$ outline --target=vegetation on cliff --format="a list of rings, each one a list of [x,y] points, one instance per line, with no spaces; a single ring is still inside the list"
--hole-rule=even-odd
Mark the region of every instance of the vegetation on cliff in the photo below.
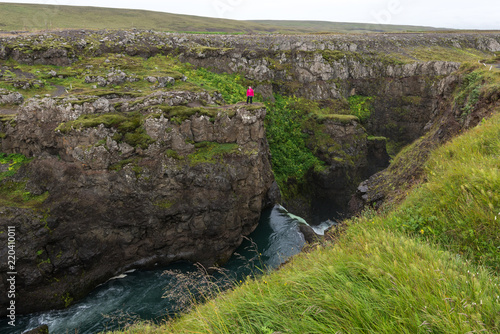
[[[136,97],[145,96],[158,90],[167,91],[177,90],[219,92],[228,105],[242,100],[246,91],[241,84],[241,78],[236,75],[221,75],[210,72],[203,68],[196,69],[188,64],[181,63],[177,58],[159,55],[147,59],[137,56],[129,56],[118,54],[107,54],[99,57],[82,57],[70,66],[38,65],[28,65],[17,62],[11,59],[2,62],[0,86],[10,92],[19,92],[26,98],[39,97],[47,95],[52,97],[69,96],[80,98],[75,103],[82,103],[96,100],[99,96]]]
[[[386,333],[403,332],[407,333],[488,331],[495,332],[500,325],[499,279],[486,271],[467,264],[451,253],[443,251],[398,233],[370,226],[370,220],[352,225],[334,246],[319,247],[310,253],[297,256],[280,271],[246,283],[231,292],[200,306],[174,323],[155,329],[141,326],[126,331],[130,333],[276,333],[333,333],[341,331],[347,333]]]
[[[97,103],[100,98],[123,98],[132,99],[131,103],[115,102],[109,113],[83,114],[74,120],[61,123],[56,129],[62,133],[103,125],[108,128],[116,130],[113,140],[144,149],[154,142],[145,132],[144,123],[147,118],[164,116],[179,123],[193,115],[206,115],[213,119],[219,112],[226,112],[231,116],[235,112],[230,109],[217,109],[202,101],[198,106],[180,106],[158,105],[152,106],[145,102],[148,95],[155,92],[176,91],[207,92],[220,95],[222,99],[218,102],[222,104],[234,104],[245,99],[247,85],[252,83],[239,74],[219,74],[181,62],[176,57],[159,55],[145,59],[141,57],[118,54],[106,54],[96,57],[82,57],[70,66],[32,65],[21,64],[11,59],[4,62],[0,87],[10,92],[20,93],[26,98],[40,98],[44,96],[51,96],[56,100],[79,105]],[[294,197],[305,182],[306,174],[312,170],[320,171],[324,169],[324,164],[307,146],[311,136],[306,133],[308,128],[314,131],[326,119],[334,119],[340,122],[348,122],[359,119],[347,114],[352,114],[363,119],[369,116],[369,97],[354,96],[347,101],[342,100],[327,107],[321,107],[317,102],[302,98],[277,96],[274,102],[267,102],[268,114],[266,118],[266,130],[273,158],[272,160],[275,176],[285,197]],[[122,111],[125,107],[135,111]]]
[[[225,293],[175,320],[162,325],[138,324],[126,330],[127,333],[241,333],[364,332],[391,333],[395,331],[412,333],[437,332],[496,332],[500,330],[500,278],[496,274],[500,268],[500,242],[498,231],[500,220],[500,157],[500,114],[497,106],[499,74],[479,66],[465,65],[460,73],[464,79],[458,86],[450,103],[459,122],[467,122],[473,111],[484,117],[478,126],[464,132],[442,147],[427,146],[425,137],[400,152],[394,159],[396,166],[428,158],[423,170],[414,175],[418,180],[401,185],[398,199],[378,213],[369,210],[359,217],[346,222],[342,231],[333,242],[314,246],[306,253],[295,257],[280,270],[246,282],[229,293]],[[307,116],[303,113],[298,122],[293,115],[301,113],[292,107],[301,100],[277,97],[275,117],[285,117],[289,122],[283,131],[292,133]],[[304,138],[305,134],[297,130],[297,138]],[[430,159],[425,152],[431,150]]]
[[[38,209],[46,198],[48,197],[48,192],[36,195],[26,189],[27,183],[27,179],[14,179],[12,178],[19,170],[22,166],[28,163],[32,160],[20,154],[10,154],[0,153],[0,207],[13,207]]]
[[[304,132],[304,124],[313,114],[300,106],[301,99],[276,95],[274,103],[267,103],[266,132],[269,143],[272,156],[273,171],[276,179],[285,197],[293,196],[297,189],[293,189],[292,183],[303,184],[305,181],[305,175],[311,169],[320,169],[324,168],[324,163],[315,156],[312,151],[306,147],[306,140],[308,136]]]

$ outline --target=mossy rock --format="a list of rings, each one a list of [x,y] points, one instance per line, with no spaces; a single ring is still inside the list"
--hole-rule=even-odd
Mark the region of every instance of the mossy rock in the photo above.
[[[138,112],[131,112],[129,113],[117,113],[95,114],[89,114],[81,115],[78,119],[60,124],[55,130],[64,133],[69,133],[70,131],[96,127],[102,124],[103,125],[108,128],[113,128],[117,130],[117,132],[113,137],[114,140],[119,141],[123,141],[134,147],[139,147],[145,149],[151,144],[155,142],[146,132],[142,125],[146,116],[143,115]]]
[[[344,124],[349,124],[353,122],[359,122],[359,118],[357,116],[351,115],[333,114],[329,114],[327,115],[315,115],[315,117],[318,123],[323,123],[328,120],[341,123]]]
[[[193,153],[187,156],[190,165],[193,166],[204,163],[216,163],[220,162],[225,155],[237,153],[239,148],[239,145],[235,143],[231,143],[221,144],[214,142],[200,142],[195,144],[196,151]]]

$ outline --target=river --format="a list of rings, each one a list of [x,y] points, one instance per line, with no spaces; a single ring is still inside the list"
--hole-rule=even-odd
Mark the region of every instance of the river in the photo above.
[[[300,252],[305,243],[303,235],[299,231],[298,225],[305,222],[301,218],[290,214],[279,205],[263,212],[258,227],[243,243],[224,266],[214,271],[210,269],[210,275],[206,275],[206,269],[189,263],[177,263],[157,270],[127,272],[98,287],[85,298],[66,309],[44,312],[17,317],[15,327],[8,326],[7,320],[0,321],[0,333],[17,334],[44,324],[48,325],[50,334],[64,334],[68,333],[91,334],[107,330],[118,329],[140,320],[152,320],[160,322],[167,318],[187,309],[195,296],[197,299],[208,298],[247,278],[275,268],[292,256]],[[318,233],[322,233],[334,223],[330,219],[311,226]]]

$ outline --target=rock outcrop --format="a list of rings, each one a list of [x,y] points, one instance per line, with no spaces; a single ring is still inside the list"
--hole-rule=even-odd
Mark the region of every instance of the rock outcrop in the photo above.
[[[14,37],[7,37],[0,39],[1,50],[0,59],[12,58],[21,63],[36,64],[68,65],[77,60],[79,55],[98,56],[109,54],[149,57],[159,54],[177,56],[183,61],[218,72],[237,73],[244,75],[246,79],[254,82],[255,90],[266,99],[273,99],[273,93],[299,96],[314,100],[344,99],[354,95],[372,97],[372,114],[364,124],[370,135],[385,136],[400,147],[409,143],[423,135],[428,124],[436,118],[439,91],[443,79],[458,69],[460,63],[440,60],[422,61],[417,57],[429,59],[433,49],[438,48],[438,53],[445,49],[449,51],[451,56],[460,59],[459,54],[465,50],[473,49],[483,52],[500,52],[500,35],[496,33],[452,33],[344,35],[264,36],[231,36],[176,34],[137,30],[129,31],[98,31],[72,30]],[[95,82],[102,86],[125,80],[136,80],[118,72],[109,74],[109,78],[88,78],[89,82]],[[157,78],[159,87],[169,83],[172,78]]]
[[[145,268],[181,260],[197,262],[210,266],[226,261],[245,236],[254,230],[264,205],[274,203],[267,195],[273,181],[263,123],[266,111],[261,105],[203,109],[185,108],[186,113],[173,120],[159,110],[158,105],[176,106],[193,101],[213,102],[214,95],[178,91],[158,93],[139,100],[121,100],[121,105],[112,99],[94,97],[84,103],[69,99],[56,100],[49,98],[28,101],[19,111],[14,122],[3,122],[1,131],[5,138],[1,140],[2,152],[18,152],[35,158],[7,182],[27,183],[25,189],[33,196],[46,195],[43,204],[33,208],[5,207],[0,210],[1,226],[16,225],[17,285],[17,314],[67,306],[109,278],[132,268]],[[136,121],[137,129],[127,128],[142,140],[130,140],[121,136],[119,124],[104,120],[118,115],[133,115],[134,119],[121,119],[129,126]],[[8,271],[5,262],[0,265],[2,276]],[[94,119],[93,123],[81,124],[82,114],[87,121]],[[0,303],[6,306],[6,296],[1,296]],[[6,248],[2,248],[0,256],[4,257]],[[114,112],[119,104],[121,113]]]

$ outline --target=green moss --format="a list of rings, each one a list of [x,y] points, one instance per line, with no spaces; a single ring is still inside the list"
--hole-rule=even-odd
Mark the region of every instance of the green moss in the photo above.
[[[72,298],[68,291],[66,294],[65,294],[61,297],[63,302],[64,302],[65,308],[69,307],[73,302],[73,296]]]
[[[196,151],[193,153],[187,156],[190,165],[193,166],[204,163],[215,163],[219,162],[224,155],[231,154],[238,152],[239,145],[234,143],[221,144],[214,142],[201,142],[195,144]]]
[[[175,203],[175,201],[165,200],[161,201],[158,201],[153,204],[156,206],[164,209],[168,209],[172,207]]]
[[[146,132],[143,128],[139,128],[132,132],[126,133],[123,138],[123,141],[130,145],[134,147],[139,147],[143,149],[147,149],[149,146],[155,142]]]
[[[15,114],[0,114],[0,122],[5,123],[12,123],[14,120],[16,116]]]
[[[144,116],[137,112],[132,112],[128,113],[118,113],[96,114],[86,114],[81,116],[76,120],[60,124],[55,130],[63,133],[67,133],[73,130],[96,127],[102,124],[103,125],[108,128],[113,128],[117,130],[117,134],[113,135],[113,140],[119,141],[123,141],[134,147],[138,147],[145,149],[155,141],[148,135],[142,126],[145,116]]]
[[[20,154],[10,154],[0,153],[0,164],[4,165],[9,164],[7,171],[0,173],[0,206],[26,208],[30,208],[35,209],[40,208],[43,202],[48,198],[49,194],[48,192],[39,195],[35,195],[26,190],[27,181],[12,181],[8,179],[15,175],[22,166],[29,163],[32,159],[26,157]]]
[[[234,48],[222,48],[212,47],[198,46],[190,50],[193,52],[198,53],[226,53],[230,51],[234,50]]]
[[[420,96],[403,96],[402,98],[401,96],[401,100],[404,104],[415,105],[420,105],[422,101],[422,97]]]
[[[4,180],[0,185],[0,206],[11,207],[25,208],[36,209],[40,208],[43,202],[48,198],[49,194],[50,193],[46,192],[40,195],[35,195],[26,190],[26,181],[21,182],[7,181]]]
[[[461,109],[462,113],[461,117],[464,118],[472,112],[479,100],[481,89],[483,85],[483,77],[481,73],[476,71],[474,71],[464,76],[463,81],[457,92],[455,96],[455,106],[457,106]]]
[[[165,153],[167,157],[172,158],[178,160],[184,160],[184,157],[178,154],[179,153],[174,150],[170,149],[168,149]]]
[[[371,115],[372,111],[372,107],[370,101],[374,98],[363,96],[355,95],[348,98],[350,109],[352,114],[359,118],[362,123],[366,121]]]
[[[140,164],[141,159],[139,158],[132,158],[128,159],[125,159],[121,161],[110,166],[109,166],[108,170],[117,171],[121,171],[125,166],[130,165],[132,170],[135,174],[136,177],[140,177],[141,174],[143,174],[144,169]]]
[[[182,122],[184,120],[189,118],[194,115],[202,115],[207,116],[211,118],[215,118],[219,113],[227,113],[229,117],[235,116],[235,110],[231,108],[229,109],[225,109],[197,107],[193,108],[185,106],[174,106],[162,105],[159,105],[152,107],[153,111],[154,110],[162,111],[165,117],[174,119],[178,122]],[[149,106],[148,109],[151,109]]]
[[[86,114],[81,116],[76,120],[60,124],[55,130],[64,133],[68,133],[73,130],[83,129],[85,128],[96,127],[101,124],[109,128],[113,127],[117,127],[123,122],[127,121],[127,114],[108,113],[110,114]]]
[[[32,159],[28,158],[23,155],[19,154],[9,154],[1,153],[0,151],[0,164],[8,164],[9,166],[7,170],[7,171],[0,173],[0,181],[13,175],[16,174],[20,167],[30,162]]]
[[[369,136],[368,135],[367,140],[372,141],[386,141],[389,140],[385,137],[381,136]]]
[[[338,61],[346,57],[346,53],[342,51],[336,50],[324,50],[323,52],[322,50],[322,55],[325,61],[329,62],[333,62]]]
[[[122,160],[119,162],[112,165],[107,169],[111,170],[116,171],[121,171],[126,165],[139,162],[137,158],[129,158],[131,159],[126,159]]]
[[[344,124],[349,124],[353,122],[354,121],[359,121],[359,117],[352,115],[330,114],[328,115],[319,115],[315,116],[315,117],[319,123],[322,123],[327,120],[330,120]]]
[[[105,145],[107,141],[106,139],[102,139],[98,141],[94,146],[105,146]]]

